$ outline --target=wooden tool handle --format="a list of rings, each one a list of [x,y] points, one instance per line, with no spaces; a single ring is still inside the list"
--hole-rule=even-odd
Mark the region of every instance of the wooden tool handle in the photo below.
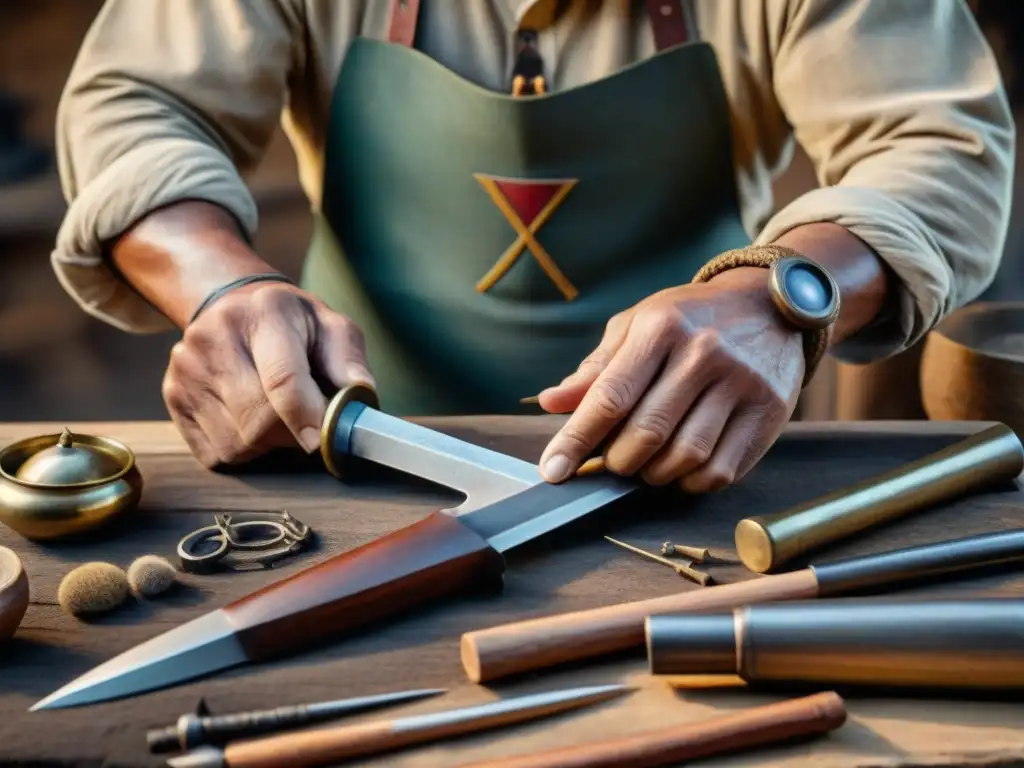
[[[703,757],[737,751],[802,736],[823,734],[840,727],[846,720],[845,705],[841,697],[831,691],[803,698],[757,707],[740,713],[714,717],[709,720],[643,733],[623,739],[593,743],[540,753],[474,763],[463,768],[610,768],[624,766],[635,768],[670,765]]]
[[[491,585],[498,586],[505,567],[504,558],[482,538],[449,514],[436,512],[418,522],[275,583],[224,608],[250,661],[265,659],[293,649],[299,636],[304,644],[326,639],[355,627],[394,616],[409,609],[438,598]]]
[[[391,749],[401,745],[402,739],[393,732],[394,725],[390,720],[323,729],[311,729],[295,733],[288,733],[236,742],[227,746],[224,751],[224,761],[229,768],[271,768],[331,765],[336,762]]]
[[[579,660],[644,645],[644,618],[654,614],[725,610],[752,603],[817,597],[817,581],[810,569],[796,572],[696,590],[653,599],[552,616],[470,632],[463,635],[461,641],[462,662],[469,679],[478,683],[566,662]]]

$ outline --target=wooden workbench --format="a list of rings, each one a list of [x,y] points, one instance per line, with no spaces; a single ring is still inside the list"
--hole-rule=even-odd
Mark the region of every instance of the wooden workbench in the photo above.
[[[246,594],[264,584],[403,526],[439,506],[455,505],[459,497],[387,476],[344,485],[315,466],[271,473],[225,475],[205,471],[194,462],[169,423],[70,424],[70,429],[122,439],[136,451],[146,485],[140,510],[102,534],[72,543],[36,545],[3,527],[0,542],[20,554],[31,582],[32,604],[14,640],[0,651],[0,766],[139,766],[163,764],[145,751],[145,729],[171,723],[204,697],[215,713],[422,687],[448,687],[449,694],[385,713],[424,712],[520,692],[625,680],[639,687],[630,697],[533,724],[390,755],[367,765],[456,767],[483,757],[526,752],[644,730],[672,722],[693,721],[770,699],[741,690],[674,692],[646,675],[643,654],[539,674],[485,689],[468,683],[459,664],[458,641],[461,632],[521,618],[661,595],[693,587],[669,570],[617,549],[600,538],[604,532],[654,550],[665,539],[696,545],[730,547],[734,522],[746,515],[775,511],[936,450],[984,425],[876,422],[869,424],[794,424],[756,470],[737,487],[698,500],[671,495],[636,503],[599,530],[577,529],[550,538],[510,557],[503,596],[466,598],[420,611],[383,627],[271,665],[243,668],[140,697],[83,708],[27,713],[28,706],[80,674],[144,640]],[[827,766],[1024,765],[1024,705],[1004,702],[938,701],[849,697],[850,719],[840,730],[821,740],[705,761],[707,766]],[[251,510],[283,507],[318,531],[319,547],[272,571],[183,577],[183,587],[160,600],[131,604],[105,618],[84,624],[63,614],[56,604],[57,583],[70,568],[89,560],[106,560],[125,567],[137,556],[153,552],[171,557],[179,537],[209,522],[211,510]],[[911,517],[824,553],[818,561],[1024,525],[1024,497],[1018,484]],[[558,422],[548,416],[424,420],[468,440],[535,461]],[[1006,571],[938,587],[949,594],[1024,595],[1024,576]],[[0,443],[60,429],[61,424],[0,425]],[[721,582],[751,577],[741,568],[716,568]]]

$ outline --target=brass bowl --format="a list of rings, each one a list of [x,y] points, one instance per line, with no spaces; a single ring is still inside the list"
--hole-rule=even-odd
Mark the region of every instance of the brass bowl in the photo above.
[[[70,435],[66,429],[64,433],[31,437],[12,444],[0,451],[0,521],[27,538],[34,540],[48,540],[62,538],[97,528],[118,515],[137,506],[141,497],[143,482],[132,451],[125,445],[109,438],[80,434],[73,435],[74,446],[94,453],[97,458],[96,466],[102,470],[95,478],[69,482],[29,480],[19,476],[19,469],[33,465],[32,458],[65,443]]]
[[[994,302],[973,304],[956,311],[931,331],[926,340],[922,356],[920,377],[923,405],[929,418],[935,420],[970,420],[1003,422],[1024,439],[1024,302]]]
[[[15,633],[28,608],[29,600],[29,585],[27,576],[17,555],[8,548],[0,547],[0,642],[10,639]]]

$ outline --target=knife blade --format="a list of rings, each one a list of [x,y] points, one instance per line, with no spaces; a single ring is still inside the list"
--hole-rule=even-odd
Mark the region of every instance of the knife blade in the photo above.
[[[99,666],[35,704],[33,710],[85,705],[162,688],[233,667],[293,653],[317,641],[335,639],[344,631],[397,615],[427,602],[501,580],[505,567],[503,552],[534,539],[640,489],[637,482],[609,474],[580,477],[559,485],[532,481],[519,460],[454,438],[382,413],[364,403],[349,402],[336,421],[341,436],[328,442],[354,455],[418,474],[416,446],[426,445],[433,476],[459,482],[467,492],[467,503],[453,510],[440,510],[412,525],[327,560],[152,639]],[[480,505],[489,494],[478,478],[500,476],[515,493]],[[521,461],[538,477],[536,467]]]

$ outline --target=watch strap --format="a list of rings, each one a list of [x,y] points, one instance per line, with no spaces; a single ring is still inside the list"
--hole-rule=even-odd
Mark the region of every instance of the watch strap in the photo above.
[[[794,257],[805,258],[802,254],[791,248],[774,244],[743,247],[723,252],[705,264],[693,278],[692,283],[706,283],[716,276],[730,269],[745,267],[756,267],[769,269],[783,259]],[[802,387],[807,387],[829,348],[834,325],[830,324],[824,328],[816,330],[802,330],[805,359],[805,372]]]

